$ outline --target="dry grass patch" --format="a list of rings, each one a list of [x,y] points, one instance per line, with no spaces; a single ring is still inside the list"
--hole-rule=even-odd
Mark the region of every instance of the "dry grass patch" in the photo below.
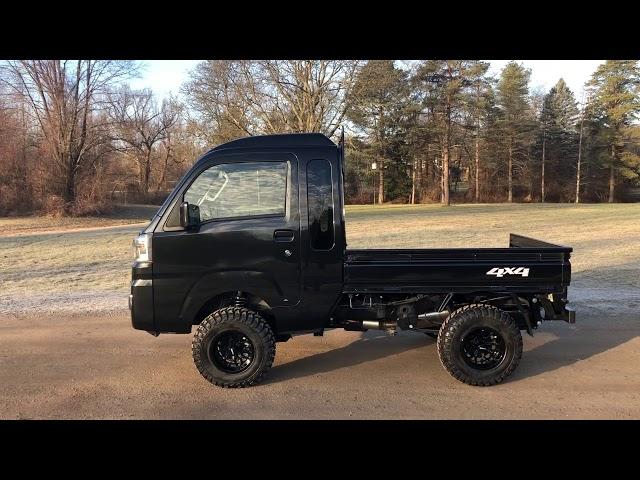
[[[573,277],[571,297],[601,305],[601,309],[624,306],[632,309],[640,306],[640,204],[578,205],[493,204],[489,205],[457,205],[449,207],[435,205],[347,206],[347,239],[350,248],[507,247],[509,232],[521,234],[573,247],[572,263]],[[116,308],[126,308],[126,295],[129,288],[132,238],[142,227],[137,226],[91,231],[73,231],[65,233],[28,233],[47,226],[59,230],[61,220],[69,227],[96,226],[93,219],[55,219],[55,225],[45,218],[30,223],[23,219],[0,219],[0,227],[23,225],[25,235],[0,237],[0,313],[36,308],[42,305],[57,309],[62,305],[69,309],[109,309],[115,298],[123,298]],[[126,223],[121,219],[98,219],[102,226]]]

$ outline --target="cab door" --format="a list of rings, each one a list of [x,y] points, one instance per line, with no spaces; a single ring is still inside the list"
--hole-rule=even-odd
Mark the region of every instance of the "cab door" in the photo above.
[[[272,307],[295,306],[300,300],[300,218],[298,200],[298,162],[295,155],[283,153],[222,154],[218,153],[196,170],[175,200],[165,221],[161,221],[153,236],[153,262],[155,319],[158,325],[176,323],[183,326],[213,295],[240,290],[259,296]],[[186,231],[179,226],[178,206],[185,201],[199,207],[201,226],[193,231]]]
[[[327,325],[333,308],[341,296],[343,273],[344,232],[340,214],[335,213],[341,209],[339,183],[341,177],[335,149],[307,152],[301,161],[300,184],[302,200],[301,204],[302,242],[303,253],[302,270],[303,291],[300,305],[292,315],[281,314],[278,327],[285,331],[307,331],[321,329]]]

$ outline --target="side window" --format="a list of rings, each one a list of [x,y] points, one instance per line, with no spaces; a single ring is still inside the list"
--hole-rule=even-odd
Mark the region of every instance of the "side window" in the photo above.
[[[248,162],[245,163],[224,164],[213,166],[201,173],[184,194],[184,201],[199,206],[201,221],[219,219],[271,215],[285,215],[285,207],[287,183],[287,162]]]
[[[334,244],[334,227],[333,194],[331,166],[330,162],[326,160],[311,160],[307,166],[307,195],[309,222],[310,243],[312,248],[318,250],[330,250]]]

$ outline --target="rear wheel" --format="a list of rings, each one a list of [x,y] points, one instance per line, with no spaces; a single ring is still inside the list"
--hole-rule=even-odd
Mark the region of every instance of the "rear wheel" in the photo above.
[[[501,382],[515,370],[521,358],[523,345],[520,330],[508,313],[502,311],[495,307],[481,304],[465,306],[453,312],[445,321],[441,327],[437,342],[438,355],[442,364],[449,374],[460,381],[471,385],[482,386],[490,386]]]
[[[203,377],[213,384],[223,387],[246,387],[257,383],[272,365],[275,355],[275,338],[271,328],[261,315],[247,308],[235,307],[229,307],[217,310],[203,320],[196,330],[192,343],[192,353],[195,365]]]

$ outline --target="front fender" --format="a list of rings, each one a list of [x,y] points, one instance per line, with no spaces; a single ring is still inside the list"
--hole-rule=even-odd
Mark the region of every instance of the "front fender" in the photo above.
[[[185,297],[180,313],[181,320],[191,325],[202,308],[213,298],[227,292],[243,291],[259,297],[272,306],[278,306],[283,296],[283,291],[273,275],[260,271],[232,270],[209,273],[198,279],[193,285]]]

